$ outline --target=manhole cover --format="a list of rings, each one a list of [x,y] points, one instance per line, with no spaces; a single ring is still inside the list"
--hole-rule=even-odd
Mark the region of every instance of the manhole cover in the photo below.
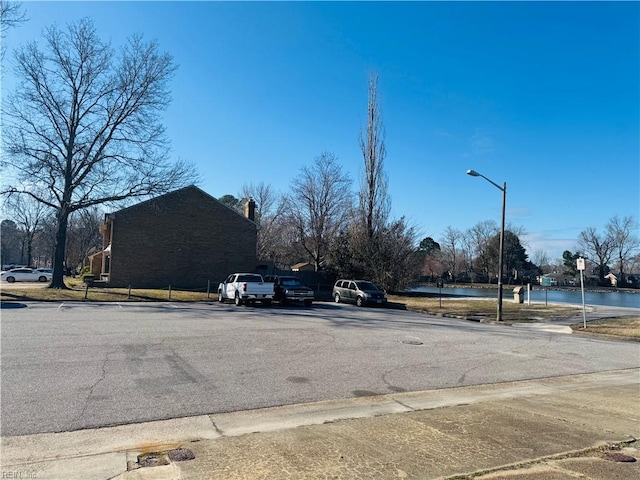
[[[196,459],[194,453],[188,449],[184,448],[180,448],[169,451],[168,454],[169,459],[173,462],[178,462]]]
[[[412,345],[423,345],[423,342],[419,340],[403,340],[402,342],[403,344]]]

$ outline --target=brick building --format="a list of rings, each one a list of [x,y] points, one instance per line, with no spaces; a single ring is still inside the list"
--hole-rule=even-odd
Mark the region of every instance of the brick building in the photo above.
[[[257,267],[256,249],[257,239],[257,227],[253,220],[255,209],[253,199],[246,203],[244,216],[229,208],[195,186],[189,186],[104,216],[105,221],[100,230],[103,236],[103,252],[95,259],[100,259],[102,277],[111,287],[164,288],[170,285],[175,288],[205,289],[209,280],[212,290],[231,273],[239,271],[253,272]]]

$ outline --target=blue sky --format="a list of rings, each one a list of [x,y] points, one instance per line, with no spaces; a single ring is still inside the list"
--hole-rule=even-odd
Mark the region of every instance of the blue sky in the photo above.
[[[357,136],[365,124],[368,74],[373,70],[378,73],[380,105],[386,132],[386,168],[394,217],[405,216],[421,234],[439,240],[448,226],[464,230],[484,220],[500,221],[501,192],[482,179],[465,175],[472,168],[497,183],[507,182],[507,223],[522,227],[529,233],[524,240],[529,255],[544,249],[553,260],[566,249],[575,251],[578,234],[589,226],[603,232],[607,221],[615,215],[640,217],[640,3],[634,2],[64,2],[24,2],[30,20],[7,34],[5,64],[11,61],[11,48],[40,37],[43,28],[56,22],[60,25],[90,15],[100,34],[116,47],[131,33],[140,33],[173,55],[179,68],[171,84],[173,101],[163,120],[172,143],[172,156],[195,162],[202,176],[201,188],[214,196],[239,195],[244,184],[264,182],[285,193],[301,168],[326,150],[336,154],[357,188],[363,164]],[[12,89],[11,70],[3,67],[3,93]]]

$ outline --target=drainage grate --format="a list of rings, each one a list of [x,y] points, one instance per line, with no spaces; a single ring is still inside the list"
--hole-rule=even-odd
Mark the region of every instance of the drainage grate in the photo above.
[[[161,453],[150,453],[138,456],[138,464],[140,468],[148,467],[152,467],[166,465],[170,463],[166,455]]]
[[[184,448],[180,448],[169,451],[168,454],[169,459],[173,462],[180,462],[195,459],[195,454],[188,449]]]
[[[403,344],[412,345],[423,345],[423,342],[419,340],[403,340],[402,342]]]
[[[191,450],[184,448],[179,448],[168,451],[162,452],[155,452],[138,455],[137,462],[132,462],[134,461],[127,462],[127,470],[134,470],[140,468],[161,466],[164,465],[168,465],[172,462],[181,462],[195,459],[195,455]]]

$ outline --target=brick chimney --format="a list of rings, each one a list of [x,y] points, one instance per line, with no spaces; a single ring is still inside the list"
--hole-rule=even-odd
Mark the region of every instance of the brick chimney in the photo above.
[[[250,220],[255,222],[255,202],[252,197],[245,200],[244,211],[244,215]]]

